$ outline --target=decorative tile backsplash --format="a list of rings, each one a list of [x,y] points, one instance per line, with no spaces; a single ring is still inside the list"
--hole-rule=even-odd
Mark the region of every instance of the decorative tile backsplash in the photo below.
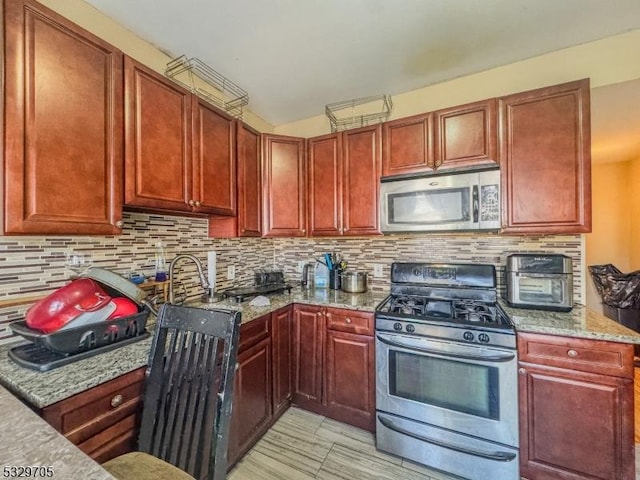
[[[283,268],[287,281],[296,282],[301,278],[297,268],[299,261],[311,261],[325,252],[336,252],[348,262],[349,268],[373,272],[373,264],[383,264],[383,277],[369,279],[370,290],[383,291],[388,290],[390,264],[394,261],[469,262],[504,265],[506,255],[513,252],[537,252],[564,253],[574,259],[574,300],[582,304],[582,245],[580,236],[503,236],[495,234],[420,234],[349,238],[296,238],[266,239],[254,238],[212,239],[207,237],[207,220],[201,219],[125,212],[123,233],[119,236],[15,237],[0,237],[0,300],[44,295],[66,284],[71,274],[64,266],[66,252],[74,250],[92,254],[94,265],[125,275],[134,270],[150,276],[154,273],[155,244],[161,240],[166,248],[168,262],[177,254],[186,253],[197,255],[206,270],[207,251],[217,251],[216,290],[220,291],[235,286],[252,284],[254,269],[273,265]],[[24,316],[26,306],[0,308],[0,344],[15,341],[6,324]],[[176,270],[176,280],[183,283],[189,295],[197,296],[202,293],[193,264],[186,262]],[[227,280],[228,265],[235,265],[236,275],[235,280]],[[502,283],[502,274],[499,270],[499,282]]]
[[[453,233],[449,234],[398,234],[375,237],[349,238],[291,238],[274,240],[275,256],[275,264],[284,266],[287,279],[296,279],[301,276],[296,270],[298,261],[312,261],[326,252],[334,252],[348,263],[348,269],[369,271],[368,287],[376,292],[389,290],[390,266],[393,261],[444,262],[459,263],[484,263],[493,264],[497,267],[500,293],[504,290],[503,267],[506,263],[506,256],[512,253],[540,252],[565,254],[573,259],[574,282],[574,301],[582,304],[582,243],[580,235],[562,236],[508,236],[491,233]],[[373,277],[374,264],[383,264],[383,275],[379,278]]]
[[[72,273],[64,267],[66,253],[73,250],[92,254],[94,266],[112,270],[123,275],[135,270],[152,277],[154,272],[155,244],[161,240],[165,246],[168,262],[177,254],[184,253],[193,254],[201,260],[206,272],[207,262],[207,251],[213,250],[217,252],[216,290],[220,291],[235,285],[244,285],[252,282],[254,269],[273,265],[273,242],[269,239],[242,238],[232,239],[212,239],[207,237],[208,229],[207,219],[142,214],[125,212],[123,233],[119,236],[19,237],[0,237],[0,301],[15,297],[42,296],[64,285]],[[202,294],[194,265],[186,262],[177,264],[176,280],[182,282],[190,295]],[[11,333],[7,326],[9,322],[23,317],[27,306],[0,308],[0,343],[6,343]],[[235,280],[227,280],[227,265],[235,265],[236,275]]]

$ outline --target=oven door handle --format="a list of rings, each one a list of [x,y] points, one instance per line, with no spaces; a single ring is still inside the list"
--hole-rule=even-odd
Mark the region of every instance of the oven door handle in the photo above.
[[[411,437],[424,442],[448,449],[462,453],[490,460],[505,462],[513,461],[517,456],[515,453],[498,451],[489,452],[456,445],[439,440],[427,437],[407,430],[396,425],[389,420],[378,415],[378,420],[387,428],[400,434]]]
[[[445,352],[434,349],[425,348],[413,346],[408,346],[401,343],[390,340],[377,335],[376,338],[385,344],[421,353],[432,354],[461,359],[492,362],[507,362],[512,360],[515,358],[515,354],[508,353],[504,354],[474,355],[461,353]]]

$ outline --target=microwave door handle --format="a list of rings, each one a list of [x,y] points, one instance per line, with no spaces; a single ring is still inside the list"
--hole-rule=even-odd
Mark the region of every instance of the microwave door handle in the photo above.
[[[515,453],[496,451],[493,452],[474,449],[453,444],[437,439],[432,438],[409,431],[396,425],[391,421],[378,415],[378,419],[382,425],[391,430],[396,432],[416,439],[428,443],[441,447],[462,453],[490,460],[507,462],[515,459],[517,455]]]
[[[376,338],[383,343],[388,345],[423,354],[430,354],[461,359],[490,362],[507,362],[513,360],[516,356],[513,354],[497,354],[493,353],[488,355],[481,355],[483,354],[474,355],[455,352],[447,352],[436,349],[412,346],[408,346],[402,343],[387,339],[377,335]]]
[[[478,223],[479,209],[479,196],[478,185],[474,185],[473,188],[472,196],[473,210],[473,223]]]

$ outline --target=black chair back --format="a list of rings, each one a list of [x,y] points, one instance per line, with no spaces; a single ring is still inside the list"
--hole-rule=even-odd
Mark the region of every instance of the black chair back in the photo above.
[[[234,379],[241,316],[239,312],[224,310],[209,310],[165,304],[160,311],[151,350],[146,380],[138,449],[170,463],[190,474],[197,479],[221,480],[226,477],[228,443]]]

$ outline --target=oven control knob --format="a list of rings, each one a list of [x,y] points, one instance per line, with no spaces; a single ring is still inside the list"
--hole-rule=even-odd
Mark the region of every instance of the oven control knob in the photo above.
[[[464,340],[469,341],[473,341],[474,339],[474,335],[472,332],[468,331],[465,331],[463,335]]]
[[[478,336],[478,340],[482,343],[489,343],[490,339],[489,335],[485,334],[486,333],[482,333]]]
[[[409,333],[413,333],[415,330],[415,329],[414,325],[410,324],[409,323],[406,327],[406,331]]]
[[[395,323],[394,323],[393,327],[395,331],[402,331],[402,324],[398,322],[397,322]]]

